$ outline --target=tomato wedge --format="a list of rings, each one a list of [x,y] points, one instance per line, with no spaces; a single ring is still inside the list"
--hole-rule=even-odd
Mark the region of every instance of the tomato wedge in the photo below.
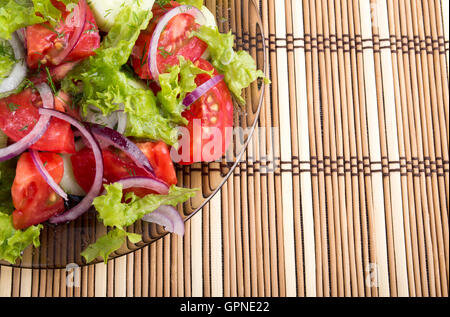
[[[17,142],[29,133],[33,129],[40,117],[38,108],[42,106],[42,102],[39,94],[31,89],[27,89],[19,94],[10,96],[0,100],[0,128],[8,137]],[[49,126],[46,132],[31,148],[35,150],[59,153],[75,153],[74,135],[69,123],[56,118],[52,118]]]
[[[43,178],[34,164],[29,153],[23,153],[19,159],[16,170],[16,174],[11,191],[13,204],[16,209],[12,214],[14,227],[18,230],[25,229],[33,225],[36,225],[46,221],[53,216],[65,210],[63,199],[54,192]],[[40,153],[39,155],[46,169],[57,183],[61,182],[64,172],[64,166],[63,159],[59,155],[52,153]]]
[[[165,72],[169,66],[178,64],[178,56],[180,55],[193,62],[197,61],[204,53],[207,49],[207,44],[196,37],[189,38],[191,33],[199,28],[199,24],[195,23],[195,18],[188,14],[180,14],[173,18],[167,25],[160,37],[158,47],[157,62],[158,68],[161,73]],[[167,11],[181,5],[176,2],[172,1],[165,6],[155,3],[152,10],[154,17],[145,31],[142,31],[133,49],[131,57],[132,66],[140,78],[145,79],[153,79],[148,66],[148,53],[153,33],[158,23]]]
[[[60,1],[52,0],[52,4],[62,12],[62,19],[59,25],[54,27],[49,23],[38,24],[27,27],[26,31],[27,41],[27,62],[30,68],[35,69],[42,65],[50,68],[57,66],[52,61],[68,43],[76,28],[77,27],[66,25],[66,18],[71,14]],[[70,53],[61,64],[77,61],[86,58],[95,54],[94,50],[100,46],[100,36],[96,22],[92,12],[87,6],[86,21],[82,34],[79,40]]]
[[[137,143],[137,145],[149,160],[151,164],[154,169],[156,177],[164,181],[169,185],[176,185],[178,181],[173,162],[170,156],[170,149],[166,143],[162,142],[148,142],[144,143]]]
[[[140,176],[148,177],[151,175],[143,169],[140,168],[126,156],[124,152],[119,152],[114,149],[102,149],[104,168],[104,184],[110,184],[122,179],[131,177]],[[177,183],[176,173],[172,162],[170,158],[170,152],[168,146],[162,142],[158,143],[153,143],[149,142],[147,143],[138,144],[150,161],[155,170],[156,177],[167,183],[169,185],[173,185]],[[93,183],[95,174],[95,159],[92,150],[88,148],[83,148],[71,157],[72,164],[75,177],[79,185],[87,192],[91,187]],[[127,192],[133,191],[137,195],[141,197],[154,192],[137,188],[128,190]]]
[[[179,142],[180,144],[178,152],[181,160],[179,163],[183,165],[189,165],[198,162],[210,162],[219,159],[226,152],[231,140],[231,134],[233,126],[233,104],[231,94],[225,82],[222,80],[215,86],[193,104],[182,114],[189,122],[187,129],[189,133],[189,138],[183,137]],[[210,63],[200,58],[195,64],[199,68],[209,71],[215,68]],[[207,74],[199,74],[196,78],[196,83],[198,87],[212,78]],[[219,75],[215,69],[214,76]]]

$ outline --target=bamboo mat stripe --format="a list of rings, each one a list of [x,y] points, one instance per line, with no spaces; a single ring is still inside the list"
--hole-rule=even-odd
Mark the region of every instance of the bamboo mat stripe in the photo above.
[[[267,44],[268,74],[272,82],[266,91],[258,126],[242,161],[216,196],[199,212],[187,222],[185,237],[169,235],[145,248],[103,264],[55,270],[33,270],[0,266],[0,297],[25,296],[86,297],[90,296],[195,297],[277,296],[302,297],[354,296],[367,297],[448,296],[449,276],[449,0],[261,0],[259,4],[265,37],[246,31],[253,22],[248,0],[206,0],[208,7],[230,8],[215,12],[219,18],[228,19],[239,46],[249,48],[261,55],[261,40]],[[218,172],[229,166],[217,164],[208,168],[191,169],[197,173]]]

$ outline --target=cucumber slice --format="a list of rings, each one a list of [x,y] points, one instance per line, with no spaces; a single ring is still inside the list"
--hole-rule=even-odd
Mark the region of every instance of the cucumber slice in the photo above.
[[[217,27],[216,19],[213,13],[205,6],[203,6],[201,10],[204,16],[206,21],[204,25],[210,27]]]
[[[216,19],[213,13],[205,6],[203,6],[201,10],[205,18],[205,22],[204,25],[209,27],[213,28],[217,27]],[[209,59],[210,55],[209,49],[206,49],[202,56],[202,59],[207,60]]]
[[[90,0],[88,2],[96,20],[98,27],[103,31],[108,32],[113,25],[116,17],[123,7],[125,5],[129,4],[130,0]],[[150,10],[152,9],[155,0],[140,0],[139,5]]]
[[[62,179],[60,183],[61,188],[67,193],[70,195],[79,196],[85,196],[86,194],[82,188],[80,187],[75,178],[73,171],[72,163],[71,162],[70,155],[64,154],[60,155],[63,159],[64,163],[64,174]]]

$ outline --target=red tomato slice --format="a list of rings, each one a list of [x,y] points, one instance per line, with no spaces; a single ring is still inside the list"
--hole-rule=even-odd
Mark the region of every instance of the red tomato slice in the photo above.
[[[144,170],[138,167],[132,162],[123,159],[116,153],[108,149],[102,149],[104,167],[103,184],[111,184],[121,179],[136,176],[149,176],[149,174]],[[79,185],[87,192],[89,191],[93,183],[95,175],[95,159],[92,150],[88,148],[84,148],[71,157],[72,167],[73,165],[74,175]]]
[[[180,14],[173,18],[166,26],[160,37],[158,45],[157,64],[160,72],[165,72],[169,66],[178,64],[178,56],[180,55],[193,62],[197,61],[207,49],[207,44],[196,37],[189,38],[192,31],[198,29],[199,25],[195,22],[195,18],[188,14]],[[158,23],[162,17],[167,11],[180,5],[176,1],[172,1],[167,5],[162,7],[158,4],[154,5],[152,11],[154,17],[145,31],[142,31],[133,49],[131,57],[133,68],[140,78],[145,79],[152,79],[148,64],[148,53],[153,33]]]
[[[43,178],[34,164],[29,153],[23,153],[18,161],[15,178],[11,192],[14,206],[16,209],[13,213],[13,225],[18,231],[44,222],[53,216],[65,210],[64,207],[63,199],[54,192]],[[64,172],[64,166],[63,159],[59,155],[51,153],[40,153],[39,155],[46,169],[57,183],[61,182]]]
[[[181,161],[179,163],[183,165],[189,165],[196,162],[210,162],[219,159],[226,151],[230,143],[233,124],[233,105],[232,98],[226,83],[222,80],[186,110],[183,115],[189,122],[187,128],[189,132],[189,138],[182,138],[180,141],[179,153]],[[195,63],[199,68],[209,71],[214,67],[207,61],[200,59]],[[196,84],[199,86],[208,81],[211,77],[207,74],[201,74],[196,77]],[[214,75],[218,75],[217,70]]]
[[[178,181],[173,162],[170,155],[170,149],[166,143],[162,142],[148,142],[146,143],[138,143],[137,145],[146,156],[149,160],[151,164],[154,169],[156,177],[164,181],[169,185],[176,185]]]
[[[104,177],[103,184],[110,184],[122,179],[137,176],[150,176],[148,172],[140,168],[123,153],[114,151],[109,149],[103,149]],[[172,162],[170,158],[169,148],[163,143],[152,143],[148,143],[138,144],[150,161],[155,170],[155,173],[158,178],[170,185],[176,184],[177,180],[175,170]],[[72,164],[75,177],[79,185],[87,192],[91,187],[93,183],[95,174],[95,159],[92,150],[88,148],[84,148],[71,157]],[[133,191],[137,196],[142,197],[153,192],[146,190],[136,188],[125,191],[128,192]]]
[[[68,44],[70,38],[75,31],[75,27],[71,27],[65,24],[66,19],[70,12],[66,10],[64,5],[60,2],[53,0],[51,1],[58,9],[62,11],[62,17],[61,24],[54,28],[50,23],[46,23],[29,26],[26,30],[28,55],[27,56],[27,62],[30,68],[35,69],[42,65],[50,67],[57,66],[52,63],[52,59],[57,56],[62,48]],[[86,22],[80,38],[78,42],[70,53],[61,64],[77,61],[86,58],[95,54],[94,50],[100,47],[100,37],[95,19],[91,10],[87,6],[87,11]]]
[[[33,129],[40,117],[38,107],[42,106],[42,102],[39,94],[30,89],[27,89],[19,94],[10,96],[0,100],[0,128],[8,137],[17,142],[29,133]],[[60,153],[75,153],[74,136],[70,124],[62,120],[56,118],[52,118],[47,131],[31,148],[40,151],[46,151]]]

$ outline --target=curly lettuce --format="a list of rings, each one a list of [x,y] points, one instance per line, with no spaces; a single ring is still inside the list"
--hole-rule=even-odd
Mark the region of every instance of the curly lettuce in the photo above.
[[[28,246],[33,245],[35,248],[40,246],[39,236],[43,226],[41,225],[29,227],[29,228],[23,231],[14,229],[12,221],[12,216],[4,213],[0,211],[0,260],[4,260],[12,264],[16,263],[17,259],[21,258],[23,252]]]
[[[111,229],[108,234],[100,238],[81,253],[88,264],[98,257],[102,257],[106,263],[109,255],[113,252],[117,250],[125,243],[127,238],[133,243],[141,242],[141,236],[137,234],[132,234],[125,231],[126,227],[130,226],[147,214],[152,212],[164,205],[176,206],[195,196],[197,189],[189,189],[172,186],[167,195],[161,195],[151,194],[141,198],[137,197],[134,193],[128,193],[124,198],[123,191],[123,187],[119,182],[111,185],[105,185],[106,194],[95,199],[93,204],[98,213],[98,220]]]
[[[51,0],[0,0],[0,38],[6,39],[10,39],[13,32],[21,28],[36,24],[45,22],[47,21],[53,24],[55,24],[59,22],[61,18],[61,13],[51,2]],[[79,2],[77,0],[58,0],[66,5]]]
[[[201,26],[198,30],[192,33],[192,36],[196,36],[208,44],[208,49],[210,53],[213,65],[219,72],[225,76],[225,80],[230,90],[236,98],[241,104],[245,104],[245,100],[242,96],[242,90],[250,86],[250,84],[260,78],[264,79],[265,83],[270,83],[261,70],[258,70],[255,60],[245,51],[240,51],[236,52],[233,48],[235,40],[232,33],[220,33],[217,27]]]

